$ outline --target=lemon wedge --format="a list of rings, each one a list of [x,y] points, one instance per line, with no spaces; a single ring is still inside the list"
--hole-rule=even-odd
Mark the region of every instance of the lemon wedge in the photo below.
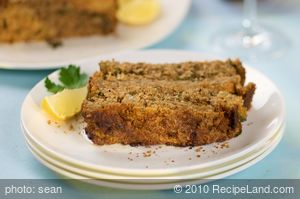
[[[49,96],[47,96],[42,100],[41,105],[42,110],[44,111],[56,119],[63,120],[65,120],[73,116],[81,110],[81,106],[87,94],[87,87],[81,87],[83,88],[73,89],[65,89],[62,91],[53,95]]]
[[[159,16],[161,9],[159,0],[119,0],[119,8],[116,14],[118,20],[124,23],[131,25],[143,25],[151,23],[153,21]]]

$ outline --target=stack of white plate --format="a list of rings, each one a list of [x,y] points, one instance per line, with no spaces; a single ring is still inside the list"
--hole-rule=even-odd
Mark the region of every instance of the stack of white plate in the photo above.
[[[253,101],[253,105],[248,114],[248,118],[243,124],[243,133],[237,137],[222,143],[217,143],[200,147],[177,147],[167,146],[135,147],[120,145],[96,146],[89,142],[82,130],[84,124],[78,119],[61,124],[53,123],[49,124],[49,120],[39,107],[41,99],[47,94],[42,81],[37,84],[30,92],[23,103],[21,114],[21,125],[28,145],[32,153],[46,166],[60,174],[73,179],[88,179],[88,182],[103,186],[128,189],[170,189],[176,184],[183,184],[200,183],[209,180],[223,178],[245,169],[261,160],[275,148],[282,138],[285,122],[285,110],[282,96],[274,84],[265,76],[253,68],[247,67],[247,80],[256,83],[257,89]],[[177,62],[189,60],[204,60],[215,59],[219,57],[197,53],[177,51],[159,51],[130,52],[108,56],[103,58],[108,59],[114,58],[121,61],[164,62]],[[90,75],[98,69],[97,62],[100,60],[90,60],[82,63],[83,69]],[[49,77],[57,79],[57,71]]]

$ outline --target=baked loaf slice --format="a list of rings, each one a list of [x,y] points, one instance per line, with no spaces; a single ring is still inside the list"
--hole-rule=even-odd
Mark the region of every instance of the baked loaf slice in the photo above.
[[[115,16],[116,6],[116,0],[36,0],[0,0],[0,42],[12,42],[38,40],[56,41],[62,38],[100,34],[107,34],[114,31],[117,22]]]
[[[82,106],[82,114],[87,124],[85,129],[88,136],[94,143],[100,145],[117,143],[135,145],[149,145],[162,144],[178,146],[191,146],[202,145],[227,140],[240,134],[242,130],[241,122],[247,118],[247,111],[250,107],[256,84],[250,83],[245,87],[245,70],[239,61],[226,60],[228,61],[194,62],[187,62],[175,64],[120,63],[113,61],[105,61],[100,63],[101,70],[90,79],[88,95]]]

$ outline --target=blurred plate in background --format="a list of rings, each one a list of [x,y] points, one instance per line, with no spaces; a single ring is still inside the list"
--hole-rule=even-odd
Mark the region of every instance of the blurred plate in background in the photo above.
[[[20,69],[24,70],[31,69],[46,69],[55,68],[89,58],[112,52],[143,48],[156,43],[163,39],[173,32],[176,28],[183,20],[186,15],[191,3],[191,0],[182,0],[175,2],[172,0],[161,0],[162,12],[161,16],[154,22],[148,25],[142,26],[128,26],[121,24],[118,25],[116,33],[106,36],[95,36],[69,39],[65,39],[61,47],[54,49],[52,48],[45,42],[18,43],[12,44],[0,44],[0,68],[15,69]]]

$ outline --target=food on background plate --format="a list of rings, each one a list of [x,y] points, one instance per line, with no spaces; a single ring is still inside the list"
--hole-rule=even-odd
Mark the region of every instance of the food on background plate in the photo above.
[[[9,3],[0,7],[0,21],[2,24],[0,27],[0,41],[5,42],[31,41],[34,40],[46,40],[53,43],[62,38],[91,35],[96,34],[107,34],[114,31],[117,23],[115,16],[116,8],[117,6],[115,0],[92,0],[84,1],[84,7],[79,0],[35,0],[15,1],[5,0]],[[97,9],[90,9],[91,5],[98,4]]]
[[[87,125],[85,130],[89,138],[96,144],[100,145],[117,143],[135,145],[149,145],[162,144],[178,146],[192,146],[201,145],[228,140],[240,134],[242,130],[241,122],[245,121],[247,117],[247,110],[251,107],[251,103],[255,90],[255,83],[250,83],[245,86],[245,70],[239,60],[229,60],[225,61],[195,62],[187,62],[171,64],[127,63],[121,63],[114,61],[104,61],[100,63],[100,71],[95,73],[89,82],[87,98],[82,105],[82,115]]]
[[[95,35],[106,35],[115,31],[118,21],[131,25],[143,25],[154,21],[157,17],[160,11],[160,4],[158,0],[125,0],[121,1],[113,0],[26,0],[0,0],[0,42],[4,42],[8,43],[41,40],[45,40],[54,47],[61,45],[61,39],[65,38]]]
[[[145,25],[150,23],[157,19],[161,11],[160,5],[160,1],[158,0],[119,0],[118,2],[119,8],[116,13],[116,16],[119,21],[129,25]]]

